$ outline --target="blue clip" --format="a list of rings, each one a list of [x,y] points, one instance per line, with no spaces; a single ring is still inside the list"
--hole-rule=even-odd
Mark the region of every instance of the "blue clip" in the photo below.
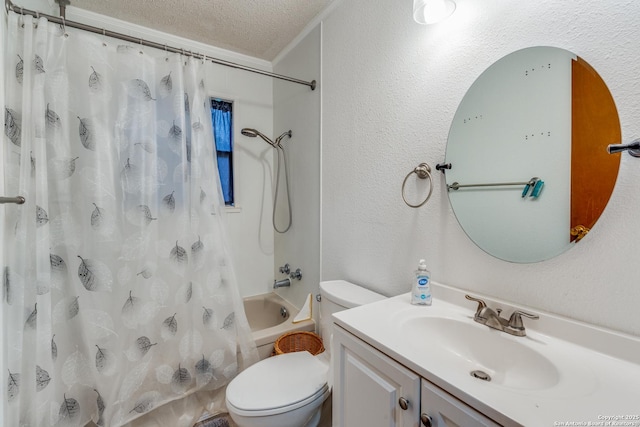
[[[535,185],[531,193],[530,197],[535,198],[536,198],[539,196],[542,189],[544,185],[544,181],[540,180],[538,180]]]

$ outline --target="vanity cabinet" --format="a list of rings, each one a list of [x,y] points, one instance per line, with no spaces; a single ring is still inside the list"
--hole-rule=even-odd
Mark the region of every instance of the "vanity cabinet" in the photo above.
[[[420,387],[420,377],[406,368],[334,324],[332,348],[334,360],[333,408],[332,427],[354,427],[358,426],[377,427],[415,427],[419,425]]]
[[[498,425],[472,408],[421,377],[368,344],[335,324],[332,344],[334,363],[333,404],[332,427],[353,427],[357,426],[378,427],[498,427]]]

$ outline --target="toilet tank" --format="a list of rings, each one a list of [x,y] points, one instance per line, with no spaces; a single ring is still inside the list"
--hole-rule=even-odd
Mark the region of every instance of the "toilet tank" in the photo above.
[[[333,325],[331,315],[336,312],[381,300],[387,297],[349,282],[342,280],[333,280],[320,282],[320,292],[321,296],[320,311],[320,334],[323,338],[326,348],[327,346]]]

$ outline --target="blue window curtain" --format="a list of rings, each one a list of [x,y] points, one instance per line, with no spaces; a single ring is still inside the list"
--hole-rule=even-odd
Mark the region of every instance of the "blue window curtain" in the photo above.
[[[232,150],[233,145],[232,136],[232,103],[221,100],[211,99],[211,108],[215,145],[217,153],[217,161],[225,204],[230,206],[234,205],[233,179]]]

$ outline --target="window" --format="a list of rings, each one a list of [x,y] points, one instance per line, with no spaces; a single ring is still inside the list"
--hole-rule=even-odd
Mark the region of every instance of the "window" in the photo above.
[[[211,98],[211,109],[215,146],[217,154],[217,162],[225,205],[234,207],[233,165],[233,137],[232,114],[232,103],[227,101]]]

